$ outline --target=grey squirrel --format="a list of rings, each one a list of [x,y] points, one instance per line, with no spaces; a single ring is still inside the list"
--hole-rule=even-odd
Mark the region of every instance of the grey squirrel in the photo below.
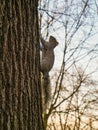
[[[57,40],[52,36],[50,36],[49,41],[45,41],[41,36],[41,42],[43,46],[42,51],[41,67],[41,71],[43,74],[43,83],[42,87],[44,96],[44,102],[46,106],[51,96],[51,92],[49,91],[51,91],[50,86],[49,71],[52,69],[54,62],[55,57],[54,54],[54,49],[58,44]]]

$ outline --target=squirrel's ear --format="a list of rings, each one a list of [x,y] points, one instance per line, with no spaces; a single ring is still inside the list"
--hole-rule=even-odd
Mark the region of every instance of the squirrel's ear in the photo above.
[[[52,36],[50,36],[49,41],[49,43],[51,43],[55,45],[56,47],[58,44],[58,43],[56,39]]]

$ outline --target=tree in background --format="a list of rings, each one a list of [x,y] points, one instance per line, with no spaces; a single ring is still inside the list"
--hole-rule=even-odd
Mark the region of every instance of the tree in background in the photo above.
[[[1,12],[0,21],[0,50],[1,54],[0,56],[1,60],[0,63],[1,69],[0,90],[0,130],[42,130],[44,129],[43,125],[42,114],[41,92],[40,79],[40,73],[39,68],[40,64],[39,59],[39,36],[38,29],[39,31],[38,24],[38,13],[37,9],[38,5],[38,0],[9,0],[11,1],[5,0],[1,0],[0,3],[0,14]]]
[[[52,83],[51,88],[53,92],[52,96],[53,96],[52,100],[50,102],[50,107],[47,113],[47,122],[50,116],[52,121],[48,127],[50,129],[52,129],[52,127],[55,123],[56,117],[55,115],[58,114],[60,118],[59,122],[61,121],[60,125],[63,124],[63,127],[60,129],[67,129],[69,121],[70,116],[72,120],[72,116],[73,114],[74,129],[85,129],[87,128],[85,127],[90,125],[84,121],[82,117],[83,116],[90,118],[90,123],[94,121],[97,121],[98,119],[96,115],[98,115],[98,113],[95,113],[96,109],[98,108],[97,104],[98,94],[97,96],[98,90],[98,79],[97,81],[96,76],[98,73],[98,67],[97,63],[98,59],[98,29],[97,31],[98,25],[98,2],[95,0],[84,0],[86,1],[80,0],[59,0],[41,0],[39,8],[41,33],[46,39],[51,35],[55,36],[56,38],[59,42],[59,46],[57,51],[56,54],[57,59],[56,64],[57,68],[60,68],[56,71],[56,73],[54,69],[54,74],[51,72],[53,74],[51,80]],[[58,130],[58,126],[56,129],[57,123],[53,128]],[[81,126],[80,123],[82,124],[84,122],[85,126]],[[63,122],[64,117],[66,120],[66,122]],[[63,118],[61,118],[63,113],[64,114]],[[92,105],[94,105],[93,109]],[[93,126],[91,128],[95,129],[93,127]],[[52,120],[54,118],[54,121]],[[56,76],[53,75],[55,74]]]

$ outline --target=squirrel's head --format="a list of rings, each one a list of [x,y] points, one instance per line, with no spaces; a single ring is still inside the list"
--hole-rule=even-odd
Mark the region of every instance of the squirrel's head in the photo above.
[[[57,39],[52,36],[50,36],[49,41],[49,42],[54,49],[58,44],[57,40],[55,40]]]

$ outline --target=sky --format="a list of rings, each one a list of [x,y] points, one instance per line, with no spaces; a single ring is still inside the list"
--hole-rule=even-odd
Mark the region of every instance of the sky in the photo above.
[[[59,44],[55,49],[55,61],[53,69],[60,69],[62,62],[64,50],[65,43],[66,41],[67,47],[65,59],[67,69],[73,61],[74,60],[80,65],[85,67],[88,63],[90,60],[89,66],[90,67],[88,67],[90,71],[97,67],[98,60],[98,15],[97,8],[95,5],[94,0],[89,0],[89,5],[85,11],[84,15],[81,17],[80,22],[81,25],[77,31],[75,32],[77,25],[78,21],[77,19],[79,18],[82,11],[83,6],[84,7],[83,3],[81,3],[81,0],[75,1],[77,0],[73,0],[73,3],[71,3],[71,0],[69,1],[68,2],[66,6],[65,0],[56,0],[58,1],[52,0],[48,2],[48,0],[46,2],[46,7],[43,6],[45,6],[44,3],[45,1],[43,0],[43,3],[41,8],[45,10],[40,10],[40,14],[41,13],[43,17],[42,22],[41,32],[44,38],[47,39],[48,41],[48,37],[46,38],[47,31],[48,30],[50,36],[51,35],[52,35],[58,40]],[[67,31],[68,35],[67,36],[67,41],[66,38],[66,26],[65,24],[68,19]],[[50,21],[50,25],[48,29],[47,29],[47,21]],[[52,21],[52,17],[54,17],[54,21]],[[75,49],[77,50],[75,52],[74,52]],[[72,53],[74,53],[73,56]],[[69,58],[71,56],[73,57]],[[98,1],[97,4],[98,6]],[[55,3],[56,1],[56,5]]]
[[[83,0],[69,0],[68,1],[68,3],[64,2],[68,0],[66,0],[43,0],[42,5],[39,7],[39,11],[42,16],[41,33],[44,38],[44,39],[48,40],[50,35],[52,35],[56,38],[59,43],[60,44],[56,47],[54,51],[55,55],[55,62],[53,67],[50,73],[50,76],[53,77],[53,75],[61,69],[62,62],[63,60],[65,43],[67,47],[65,57],[64,59],[65,63],[65,68],[69,73],[73,71],[74,62],[77,67],[78,68],[82,68],[89,77],[90,74],[90,78],[97,82],[98,83],[98,0],[89,0],[89,2],[84,14],[82,14],[84,5],[85,5],[86,0],[82,1]],[[90,93],[94,90],[90,90],[94,87],[87,85],[85,90],[83,87],[84,92],[88,92],[88,88]],[[96,89],[97,90],[98,90],[98,86],[97,84]]]

